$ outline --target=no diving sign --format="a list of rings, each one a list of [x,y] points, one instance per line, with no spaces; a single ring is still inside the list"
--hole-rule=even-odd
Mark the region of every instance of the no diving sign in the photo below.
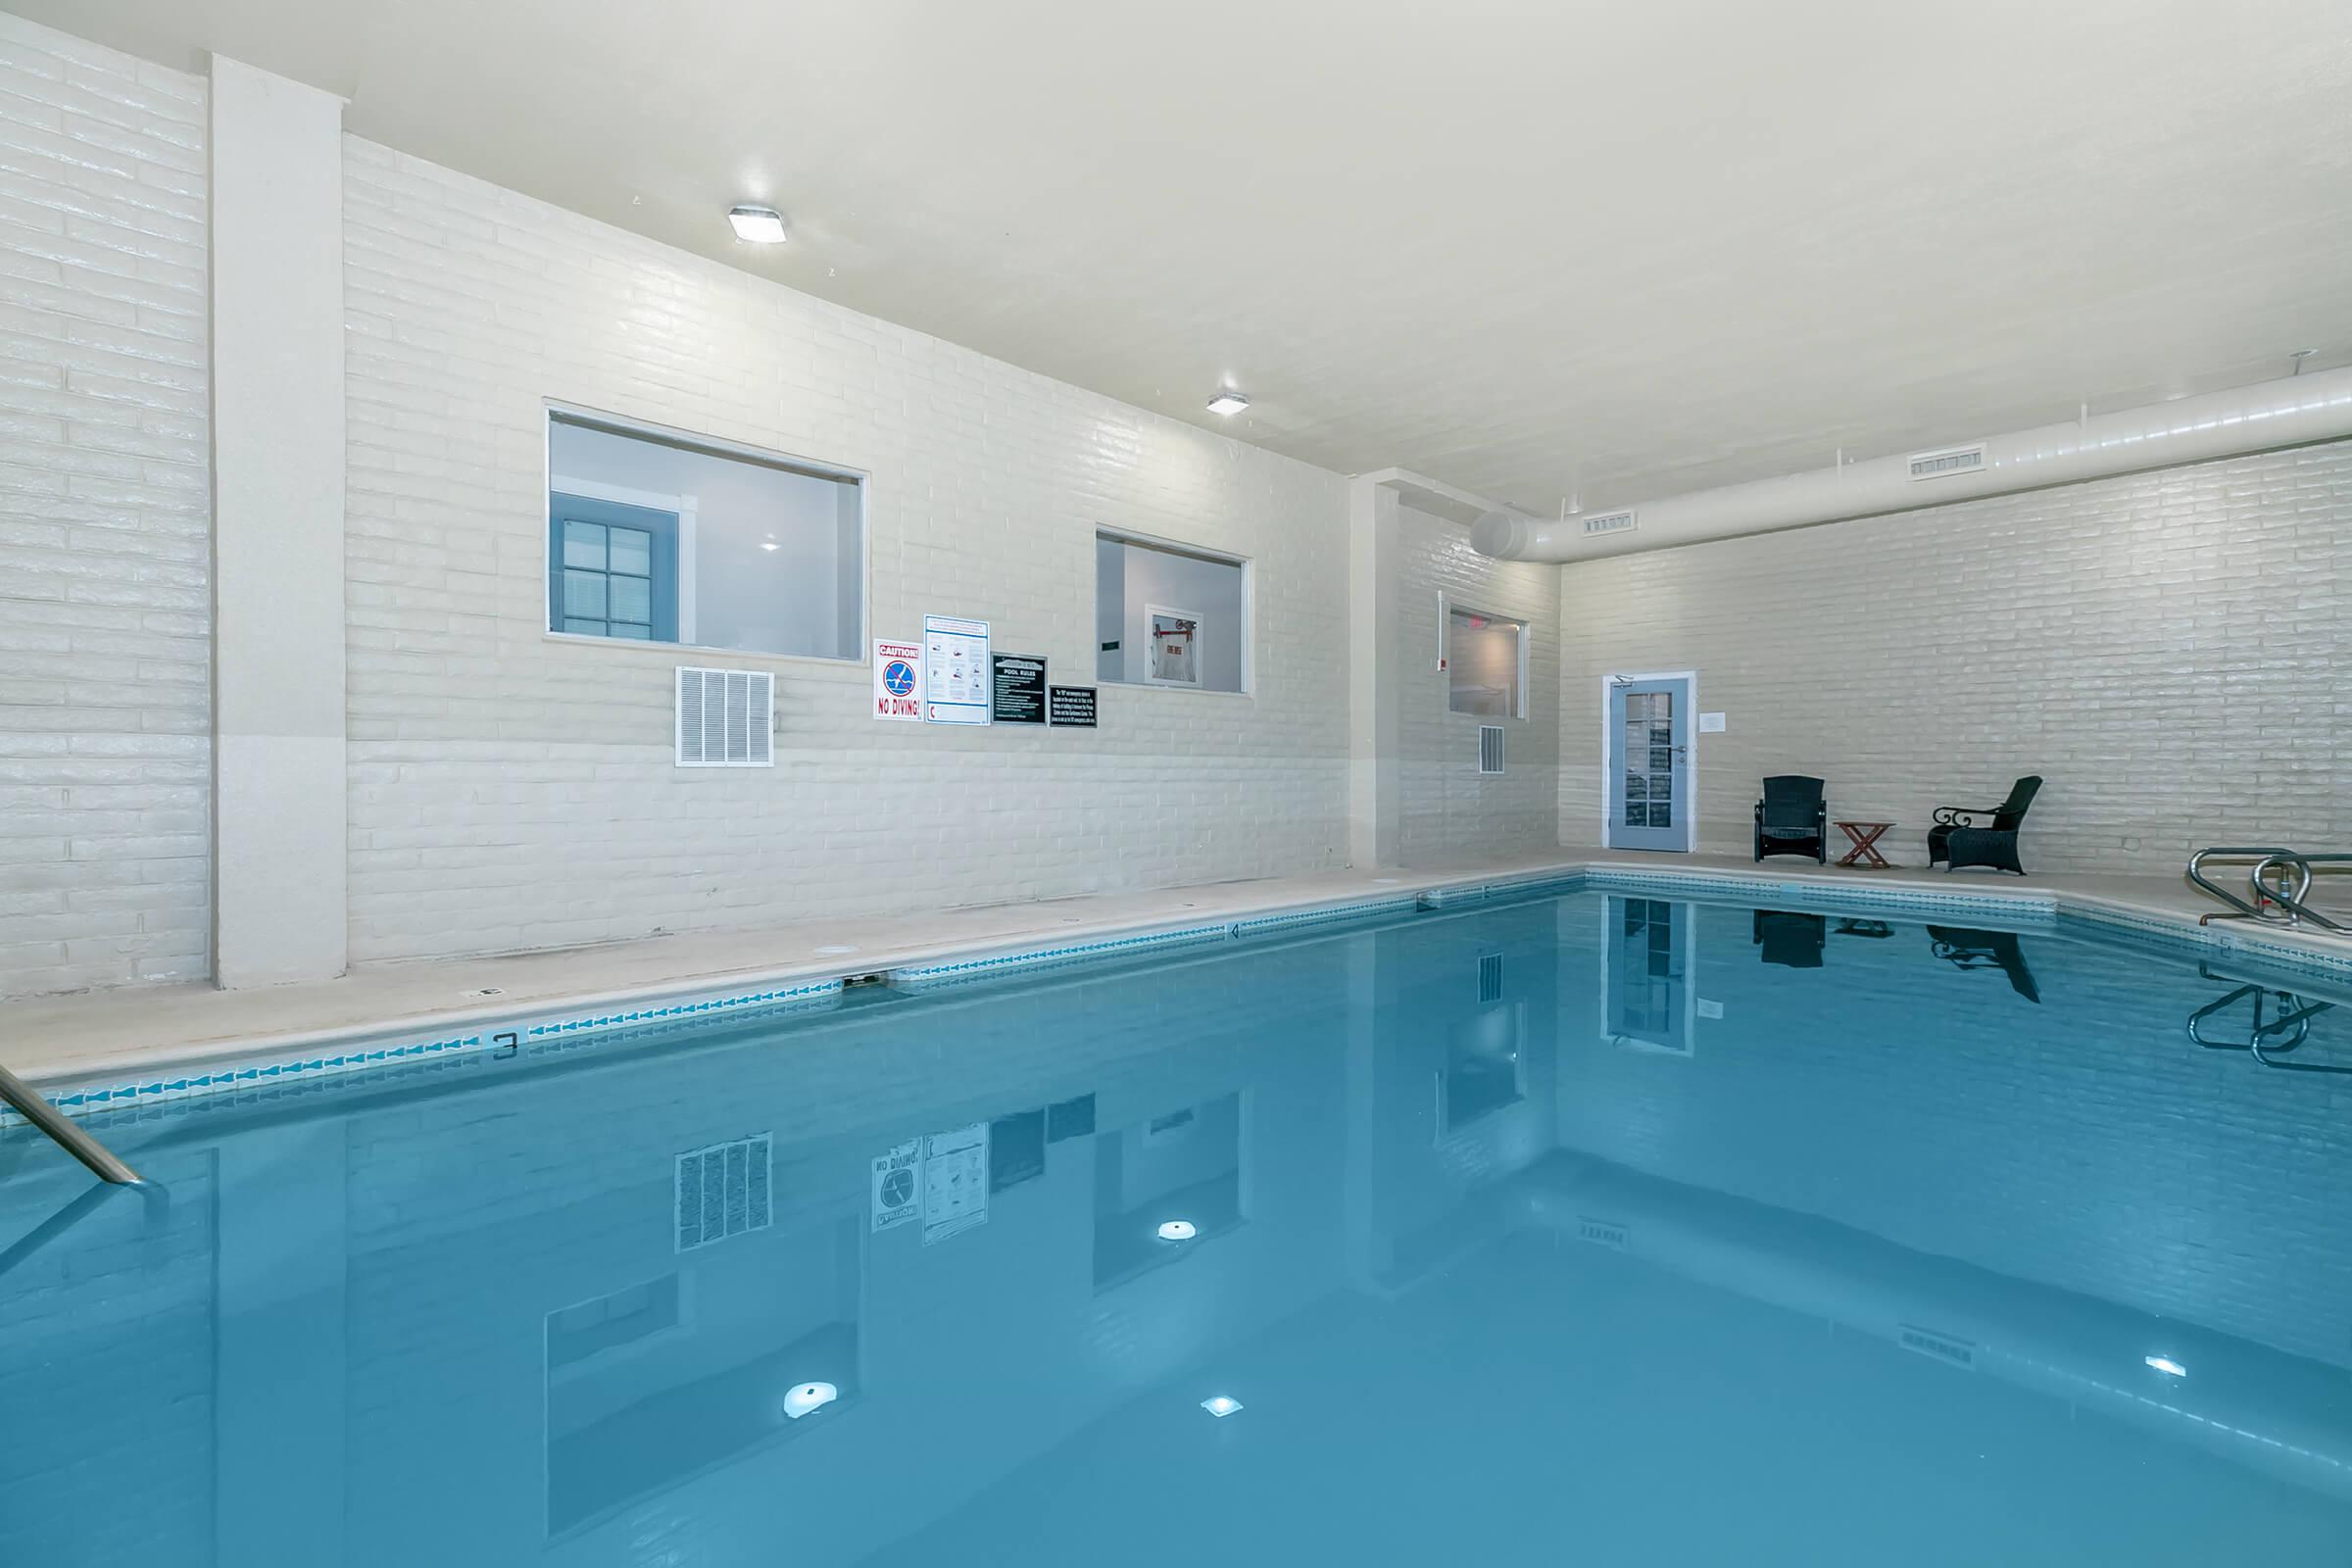
[[[879,720],[922,721],[922,706],[924,697],[923,647],[919,643],[879,640],[873,641],[873,717]]]
[[[919,1153],[920,1140],[906,1142],[872,1159],[872,1189],[871,1223],[873,1232],[881,1232],[915,1219],[921,1195]]]

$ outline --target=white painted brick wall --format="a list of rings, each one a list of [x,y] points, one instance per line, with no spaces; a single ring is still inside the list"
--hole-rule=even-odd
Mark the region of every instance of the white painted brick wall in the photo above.
[[[19,19],[0,15],[0,996],[206,974],[209,949],[209,521],[206,235],[206,102],[203,82]]]
[[[1399,855],[1406,864],[1460,863],[1466,858],[1544,849],[1558,843],[1559,602],[1561,573],[1549,565],[1494,561],[1471,550],[1467,526],[1400,506],[1399,661]],[[1448,675],[1437,669],[1439,593],[1451,605],[1528,621],[1528,718],[1499,720],[1506,732],[1506,772],[1499,778],[1478,773],[1478,729],[1496,720],[1449,711]]]
[[[2333,850],[2352,843],[2352,710],[2342,670],[2352,652],[2352,442],[2337,442],[1900,514],[1571,565],[1563,569],[1562,842],[1597,843],[1600,782],[1598,680],[1611,669],[1698,668],[1700,707],[1728,713],[1727,733],[1697,737],[1700,848],[1746,854],[1760,777],[1786,771],[1824,776],[1833,816],[1899,821],[1886,842],[1897,863],[1921,864],[1932,806],[1992,804],[2024,773],[2047,778],[2025,831],[2028,869],[2177,872],[2197,846],[2278,842]]]
[[[876,911],[1312,870],[1341,862],[1346,849],[1346,493],[1340,477],[1029,373],[356,139],[347,139],[352,957],[377,959],[756,925],[827,911]],[[557,643],[544,639],[542,404],[552,398],[870,471],[874,634],[913,636],[927,611],[989,617],[1000,649],[1048,655],[1056,679],[1092,682],[1094,529],[1109,524],[1253,558],[1256,696],[1105,687],[1098,732],[958,731],[870,721],[864,666]],[[776,669],[779,764],[772,770],[678,770],[670,764],[672,668],[682,661]]]

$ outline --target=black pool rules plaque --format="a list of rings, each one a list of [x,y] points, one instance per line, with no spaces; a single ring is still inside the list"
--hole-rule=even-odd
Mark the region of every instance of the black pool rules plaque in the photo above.
[[[1055,726],[1097,727],[1097,688],[1090,686],[1056,686],[1050,687],[1051,723]]]
[[[992,657],[992,704],[995,724],[1047,724],[1047,660],[1039,657],[997,654]]]

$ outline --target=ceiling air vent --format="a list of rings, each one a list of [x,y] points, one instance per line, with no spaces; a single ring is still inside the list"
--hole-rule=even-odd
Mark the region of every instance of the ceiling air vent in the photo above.
[[[769,672],[685,667],[676,669],[676,764],[681,767],[772,766],[773,676]]]
[[[1587,515],[1582,518],[1582,532],[1587,537],[1634,530],[1638,524],[1637,511],[1629,509],[1609,513]]]
[[[675,1157],[676,1251],[683,1252],[711,1245],[732,1236],[768,1228],[770,1221],[771,1138],[766,1133],[701,1149]]]
[[[1479,773],[1483,775],[1499,775],[1505,772],[1505,759],[1504,730],[1501,726],[1480,725],[1479,730]]]
[[[1984,442],[1969,446],[1913,454],[1908,458],[1908,477],[1915,481],[1982,471],[1986,466],[1986,449]]]

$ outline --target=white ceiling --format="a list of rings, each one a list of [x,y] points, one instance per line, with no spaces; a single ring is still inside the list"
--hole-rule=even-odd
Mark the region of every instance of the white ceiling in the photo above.
[[[1178,8],[1088,0],[7,0],[24,15],[190,70],[210,48],[347,95],[355,132],[1054,375],[1345,471],[1399,465],[1545,513],[1572,489],[1591,507],[1866,457],[2285,372],[2292,348],[2320,347],[2314,368],[2352,362],[2352,7],[2339,0],[1986,0],[1954,7],[1860,0],[1199,0]],[[775,253],[735,245],[720,215],[746,197],[784,209],[796,239]],[[1200,407],[1228,377],[1255,402],[1233,421]]]

